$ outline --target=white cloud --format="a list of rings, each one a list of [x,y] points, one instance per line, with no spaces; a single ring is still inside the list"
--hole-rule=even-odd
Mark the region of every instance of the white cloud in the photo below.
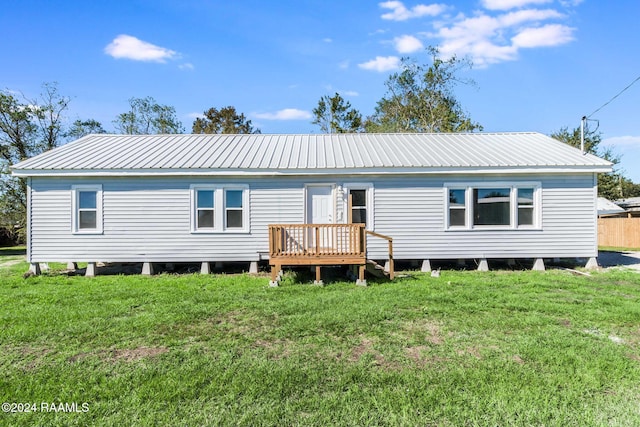
[[[567,43],[574,40],[573,33],[574,29],[560,24],[551,24],[536,28],[527,28],[523,30],[516,35],[512,39],[514,46],[526,48],[542,47],[555,46]]]
[[[549,20],[561,19],[566,16],[554,9],[524,9],[516,11],[491,15],[484,12],[478,12],[472,17],[467,17],[461,14],[454,18],[452,24],[439,26],[436,31],[428,36],[441,39],[440,50],[443,56],[469,56],[477,67],[484,67],[490,64],[517,59],[519,50],[523,48],[556,46],[572,41],[574,29],[560,24],[543,24]]]
[[[608,138],[602,140],[602,145],[612,147],[629,147],[640,148],[640,136],[621,136]]]
[[[359,93],[356,91],[350,90],[349,90],[341,92],[346,96],[355,97],[359,96]]]
[[[348,60],[341,61],[343,62],[338,63],[338,67],[341,69],[348,69],[350,64],[350,61]]]
[[[179,56],[177,52],[169,49],[151,44],[129,35],[122,34],[117,36],[112,42],[105,47],[104,52],[109,55],[117,59],[129,59],[137,61],[158,62],[163,63],[170,59],[174,59]]]
[[[433,4],[427,5],[419,4],[408,10],[401,1],[387,1],[378,4],[382,9],[390,9],[392,12],[384,13],[381,17],[386,20],[400,21],[425,16],[437,16],[444,12],[447,8],[447,6],[442,4]]]
[[[376,56],[376,58],[366,62],[357,65],[364,70],[371,70],[380,72],[384,72],[393,70],[398,69],[400,62],[400,58],[394,56],[390,56],[386,57]]]
[[[564,7],[575,7],[579,5],[584,1],[582,0],[560,0],[560,4]]]
[[[179,64],[178,68],[182,70],[192,70],[194,69],[194,65],[190,63]]]
[[[286,109],[283,109],[276,112],[258,113],[253,113],[252,116],[260,119],[271,120],[307,120],[312,118],[312,114],[308,111],[290,108]]]
[[[558,19],[566,16],[552,9],[546,9],[542,10],[538,9],[527,9],[508,13],[497,17],[500,26],[505,27],[509,27],[519,25],[526,22],[539,22],[551,19]]]
[[[424,47],[421,41],[415,37],[410,35],[404,35],[396,38],[394,40],[396,50],[400,53],[411,53],[415,52],[424,48]]]
[[[323,42],[327,43],[331,43],[334,41],[330,38],[325,38],[324,37]]]
[[[194,120],[198,118],[204,118],[204,115],[201,113],[196,112],[187,113],[185,117],[190,118],[188,119]]]
[[[485,8],[491,10],[507,10],[515,8],[518,8],[534,4],[542,4],[549,3],[554,0],[483,0],[482,3]]]

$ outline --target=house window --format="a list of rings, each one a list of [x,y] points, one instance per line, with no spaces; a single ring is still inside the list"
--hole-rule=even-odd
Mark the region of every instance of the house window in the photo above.
[[[367,221],[367,203],[366,190],[352,189],[349,193],[350,200],[351,204],[351,223],[361,223],[366,225]]]
[[[225,205],[226,227],[229,228],[243,228],[243,190],[225,190]]]
[[[196,205],[197,214],[196,219],[196,229],[215,229],[215,200],[214,196],[215,194],[214,190],[196,190],[196,197],[197,200]]]
[[[518,226],[534,226],[534,188],[517,188],[517,207],[518,211],[517,214]]]
[[[346,183],[344,186],[344,211],[346,214],[345,222],[350,223],[358,223],[365,224],[366,229],[373,230],[373,184],[369,183]]]
[[[80,185],[72,187],[72,232],[78,234],[99,234],[103,232],[102,219],[102,187],[98,185]]]
[[[193,233],[243,232],[248,232],[249,215],[248,206],[249,201],[248,192],[248,186],[202,185],[191,185],[192,212],[191,227]]]
[[[511,189],[507,188],[485,188],[481,189],[473,189],[473,205],[474,209],[473,222],[474,225],[489,225],[506,226],[510,225],[510,197]]]
[[[465,189],[449,189],[449,227],[462,227],[466,226],[466,208]]]
[[[540,226],[540,183],[507,184],[503,183],[488,185],[482,183],[463,186],[456,184],[452,187],[445,185],[446,193],[448,197],[446,207],[447,222],[446,229],[498,229],[535,228]]]

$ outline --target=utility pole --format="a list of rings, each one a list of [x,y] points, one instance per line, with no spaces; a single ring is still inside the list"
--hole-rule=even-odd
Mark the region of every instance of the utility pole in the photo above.
[[[583,155],[587,153],[585,153],[584,138],[584,129],[587,118],[588,117],[584,116],[581,119],[580,131],[581,137],[581,151]]]

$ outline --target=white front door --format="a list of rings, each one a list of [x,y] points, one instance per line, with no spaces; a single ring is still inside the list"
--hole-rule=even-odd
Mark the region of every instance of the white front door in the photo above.
[[[334,214],[333,191],[332,186],[307,186],[306,213],[306,222],[309,224],[330,224],[334,223]],[[310,248],[314,248],[318,250],[321,248],[331,248],[334,240],[332,230],[325,228],[321,228],[317,230],[313,229],[308,230],[307,242],[309,242]],[[315,236],[319,237],[318,241]]]
[[[330,224],[334,223],[333,190],[331,186],[309,186],[307,189],[307,214],[306,222],[314,224]]]

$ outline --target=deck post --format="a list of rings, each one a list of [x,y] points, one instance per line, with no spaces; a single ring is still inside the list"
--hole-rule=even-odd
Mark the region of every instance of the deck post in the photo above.
[[[356,285],[364,286],[368,286],[365,278],[365,271],[366,265],[363,264],[358,266],[358,278],[356,281]]]
[[[41,272],[40,264],[36,262],[34,264],[33,261],[30,265],[29,272],[30,272],[35,275],[40,275],[42,271]]]
[[[479,260],[477,271],[489,271],[489,269],[488,262],[486,258],[484,258]]]
[[[73,271],[77,270],[77,263],[73,262],[68,262],[67,265],[67,270],[73,270]]]
[[[316,265],[315,268],[315,278],[314,285],[323,285],[323,281],[321,279],[321,267],[320,265]]]
[[[143,275],[152,275],[153,273],[153,266],[151,262],[144,262],[143,265],[141,273]]]
[[[270,288],[271,287],[278,287],[280,278],[279,275],[279,271],[281,267],[281,266],[277,264],[273,264],[272,266],[271,264],[271,279],[269,283]]]
[[[510,258],[508,259],[507,260],[507,265],[512,268],[515,267],[516,263],[514,258]]]
[[[590,257],[587,262],[585,266],[586,269],[591,270],[596,269],[599,267],[598,262],[596,257]]]
[[[251,261],[250,263],[249,270],[249,274],[258,274],[258,262],[256,261]]]
[[[532,270],[537,271],[545,271],[545,267],[543,258],[536,258],[533,265]]]
[[[421,270],[423,272],[430,272],[432,271],[431,264],[429,259],[427,259],[422,261]]]
[[[205,275],[210,274],[210,263],[205,261],[201,263],[201,267],[200,274],[204,274]]]
[[[88,262],[87,265],[85,272],[85,276],[88,277],[95,277],[96,273],[96,263],[94,262]]]

